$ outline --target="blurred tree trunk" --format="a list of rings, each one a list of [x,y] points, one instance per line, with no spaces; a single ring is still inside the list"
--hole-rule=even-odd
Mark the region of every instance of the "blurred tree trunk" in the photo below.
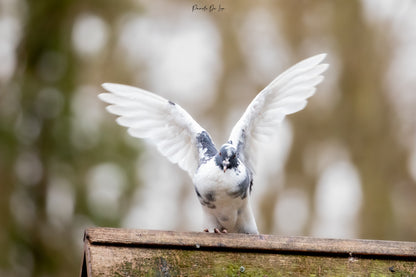
[[[29,230],[22,231],[18,225],[14,231],[17,236],[17,244],[21,243],[20,239],[27,243],[32,251],[34,268],[32,272],[35,276],[53,272],[59,272],[58,268],[62,262],[69,265],[75,266],[77,262],[71,261],[69,256],[58,257],[57,252],[53,245],[45,244],[45,234],[41,234],[49,224],[46,213],[46,199],[49,179],[51,175],[50,168],[50,161],[53,155],[62,154],[59,150],[61,145],[69,145],[69,125],[68,117],[70,98],[70,93],[74,88],[74,58],[70,50],[71,43],[69,35],[64,25],[69,23],[69,12],[72,1],[29,1],[23,39],[19,51],[19,73],[16,77],[21,85],[21,94],[22,116],[32,119],[40,125],[40,135],[27,145],[20,145],[20,151],[34,151],[38,155],[43,168],[42,177],[30,190],[29,194],[34,204],[36,218]],[[37,113],[35,105],[37,96],[41,90],[47,87],[56,87],[64,99],[64,106],[62,116],[59,123],[62,127],[58,137],[55,136],[56,123],[51,120],[41,118]],[[54,244],[54,236],[58,234],[49,233],[50,244]],[[24,185],[17,183],[21,188],[25,189]],[[70,245],[66,245],[67,249],[71,249]],[[66,236],[71,235],[66,232]]]
[[[47,197],[51,182],[51,177],[56,176],[67,178],[75,191],[75,211],[73,216],[89,214],[86,199],[85,172],[102,159],[103,152],[98,149],[92,154],[81,151],[71,142],[72,123],[71,104],[73,93],[77,87],[82,68],[72,48],[72,26],[82,10],[95,11],[99,14],[110,17],[126,7],[125,3],[116,7],[108,1],[78,1],[66,0],[60,1],[44,0],[42,1],[27,1],[23,37],[18,50],[18,66],[14,81],[20,93],[20,108],[14,119],[16,126],[22,118],[39,125],[39,133],[30,140],[21,139],[13,127],[9,128],[7,135],[10,140],[5,146],[11,149],[7,151],[9,164],[5,167],[9,170],[0,169],[2,180],[10,190],[5,192],[8,199],[13,192],[24,191],[33,205],[35,218],[25,227],[12,220],[1,227],[7,228],[8,241],[14,246],[13,250],[20,263],[34,266],[26,270],[33,276],[72,276],[79,273],[80,253],[72,238],[76,227],[72,221],[67,228],[57,228],[47,214]],[[29,185],[20,183],[16,177],[17,172],[13,169],[20,153],[33,152],[39,159],[42,169],[42,177],[36,183]],[[63,109],[56,118],[42,117],[37,106],[40,91],[52,88],[63,100]],[[68,172],[59,172],[60,164]],[[115,225],[119,224],[119,220],[108,224]],[[91,215],[92,220],[100,220]],[[20,265],[7,265],[12,268]],[[29,204],[21,202],[21,206]],[[11,252],[5,251],[4,256]],[[127,158],[124,162],[132,161]],[[81,242],[82,233],[79,238]],[[11,258],[6,256],[6,260]]]
[[[395,223],[391,197],[395,186],[401,183],[411,183],[410,176],[406,170],[408,157],[398,139],[398,122],[388,98],[385,83],[389,62],[391,58],[391,36],[375,28],[365,21],[362,7],[358,1],[344,2],[336,4],[337,12],[334,16],[334,25],[333,33],[337,48],[343,61],[340,83],[342,94],[337,111],[342,114],[339,123],[341,136],[349,147],[353,161],[360,171],[364,195],[361,219],[361,237],[380,239],[388,239],[395,236]],[[352,21],[351,17],[357,19]]]
[[[333,38],[336,53],[342,66],[339,80],[341,96],[337,106],[333,111],[333,115],[328,117],[325,122],[317,122],[305,112],[293,118],[295,135],[288,167],[288,186],[306,186],[310,197],[314,197],[314,189],[317,182],[316,176],[303,175],[299,174],[303,169],[305,149],[312,143],[330,139],[334,136],[347,146],[353,162],[359,172],[362,183],[363,195],[359,238],[388,239],[394,237],[398,230],[395,226],[391,197],[394,187],[404,183],[411,192],[416,193],[409,175],[406,170],[408,157],[396,135],[398,131],[396,119],[388,100],[384,82],[391,56],[390,37],[371,26],[364,18],[364,12],[359,1],[322,1],[307,5],[302,1],[281,1],[279,8],[284,10],[285,17],[282,23],[285,28],[285,33],[295,53],[301,46],[301,37],[306,37],[308,27],[303,19],[310,11],[312,6],[324,5],[331,16],[331,27],[323,26],[322,34]]]

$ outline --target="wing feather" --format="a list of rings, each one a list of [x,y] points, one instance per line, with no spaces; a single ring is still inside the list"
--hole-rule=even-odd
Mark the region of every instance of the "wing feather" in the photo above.
[[[291,114],[303,109],[307,104],[307,99],[315,93],[316,87],[324,78],[321,74],[328,68],[328,64],[321,64],[327,54],[320,54],[304,60],[296,64],[281,74],[276,78],[257,95],[247,108],[243,115],[233,128],[231,132],[229,140],[237,147],[240,157],[251,170],[254,171],[254,161],[256,150],[256,144],[266,141],[275,133],[277,125],[284,119],[286,115]]]
[[[102,86],[109,92],[98,95],[101,100],[110,104],[107,108],[110,113],[120,116],[115,120],[119,125],[127,127],[129,135],[139,138],[144,138],[155,144],[158,150],[172,162],[177,164],[192,176],[198,167],[200,161],[197,137],[205,130],[181,107],[157,95],[139,88],[118,84],[106,83]]]

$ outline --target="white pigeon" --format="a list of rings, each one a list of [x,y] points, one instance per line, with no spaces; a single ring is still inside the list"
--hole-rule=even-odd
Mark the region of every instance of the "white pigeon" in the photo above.
[[[273,136],[277,127],[287,114],[291,114],[303,109],[307,103],[307,99],[315,93],[316,87],[323,79],[322,73],[328,68],[328,64],[321,64],[327,54],[320,54],[301,61],[284,72],[275,79],[255,97],[232,130],[228,141],[217,150],[208,132],[204,129],[182,108],[177,104],[162,97],[139,88],[119,84],[105,83],[101,86],[109,92],[98,95],[101,100],[110,104],[106,109],[111,113],[118,115],[117,123],[128,128],[128,133],[134,137],[146,139],[156,145],[158,150],[173,163],[177,163],[183,170],[187,171],[193,180],[194,188],[205,215],[204,231],[259,234],[249,200],[253,182],[253,167],[256,144],[267,142],[267,139]]]

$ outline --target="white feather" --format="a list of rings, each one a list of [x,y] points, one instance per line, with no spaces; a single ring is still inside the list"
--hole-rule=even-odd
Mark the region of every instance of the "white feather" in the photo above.
[[[283,120],[286,115],[291,114],[303,109],[307,103],[307,99],[315,93],[316,87],[324,78],[321,74],[328,68],[328,64],[321,64],[327,54],[320,54],[304,60],[291,67],[276,78],[258,94],[250,104],[240,119],[233,128],[229,139],[240,150],[240,158],[253,170],[256,148],[256,144],[264,141],[273,136],[279,123]]]
[[[172,105],[167,99],[138,88],[119,84],[106,83],[102,86],[110,93],[103,93],[99,95],[100,99],[110,104],[107,108],[108,111],[119,116],[116,121],[120,125],[128,128],[128,133],[134,137],[144,138],[155,144],[158,150],[172,162],[177,164],[192,176],[195,172],[198,166],[199,159],[196,141],[196,136],[204,130],[186,111],[176,104]]]

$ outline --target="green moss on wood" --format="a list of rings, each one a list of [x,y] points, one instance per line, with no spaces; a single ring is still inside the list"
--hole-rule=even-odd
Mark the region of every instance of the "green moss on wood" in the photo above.
[[[416,263],[412,261],[398,261],[340,257],[334,257],[299,255],[292,255],[259,253],[188,250],[136,248],[125,248],[117,254],[125,254],[120,263],[114,262],[111,267],[112,276],[190,276],[194,275],[203,276],[282,276],[341,276],[350,275],[355,276],[359,275],[374,276],[396,276],[411,275],[416,273]],[[95,268],[97,273],[104,268]]]

